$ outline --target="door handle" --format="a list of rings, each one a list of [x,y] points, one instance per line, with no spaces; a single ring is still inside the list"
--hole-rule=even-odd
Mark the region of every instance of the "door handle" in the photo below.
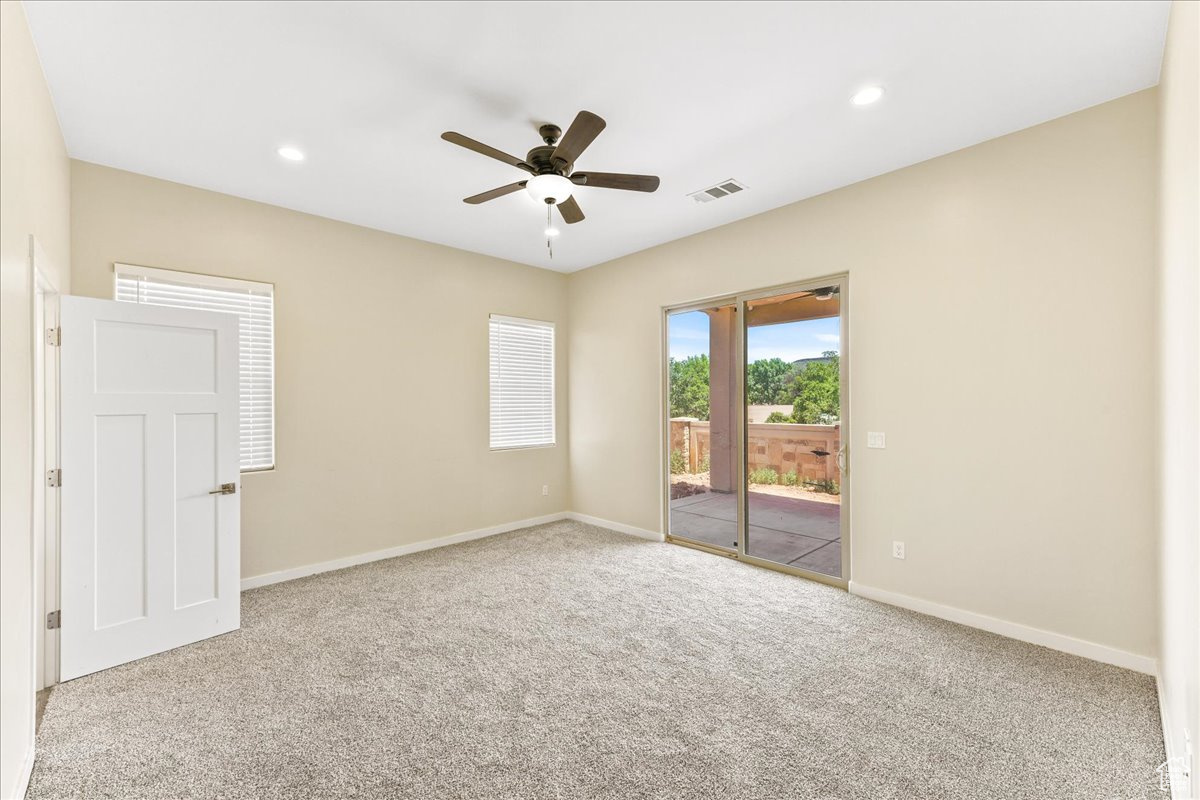
[[[846,458],[845,447],[841,446],[837,452],[837,462],[840,471],[844,473],[846,470]]]
[[[217,489],[209,492],[210,495],[216,494],[217,495],[227,495],[236,493],[236,483],[224,483]]]

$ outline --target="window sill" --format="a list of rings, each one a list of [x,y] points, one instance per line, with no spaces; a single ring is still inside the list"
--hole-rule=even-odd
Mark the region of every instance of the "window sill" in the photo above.
[[[549,449],[557,446],[556,443],[549,443],[547,444],[525,445],[521,445],[505,447],[489,447],[490,452],[502,452],[524,450]]]

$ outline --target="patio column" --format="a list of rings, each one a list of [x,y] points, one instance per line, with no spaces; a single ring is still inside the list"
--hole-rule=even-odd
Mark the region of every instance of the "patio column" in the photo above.
[[[706,310],[710,323],[710,373],[709,377],[710,395],[709,399],[710,419],[710,487],[717,492],[732,492],[735,488],[735,426],[734,387],[736,314],[733,305]]]

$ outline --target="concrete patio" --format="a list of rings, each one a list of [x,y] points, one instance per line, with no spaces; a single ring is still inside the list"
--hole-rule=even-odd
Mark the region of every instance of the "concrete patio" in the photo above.
[[[752,491],[748,493],[747,513],[749,522],[747,552],[752,556],[836,577],[841,577],[840,505],[767,494]],[[670,531],[673,535],[729,549],[736,549],[736,494],[709,492],[671,500]]]

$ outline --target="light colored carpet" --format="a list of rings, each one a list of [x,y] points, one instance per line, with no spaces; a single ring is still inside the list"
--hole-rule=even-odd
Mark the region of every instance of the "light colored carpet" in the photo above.
[[[1153,770],[1164,759],[1154,687],[1150,678],[857,598],[836,589],[671,545],[650,543],[568,521],[254,590],[243,595],[243,630],[64,684],[52,693],[40,735],[29,798],[739,798],[1037,798],[1160,798]]]

